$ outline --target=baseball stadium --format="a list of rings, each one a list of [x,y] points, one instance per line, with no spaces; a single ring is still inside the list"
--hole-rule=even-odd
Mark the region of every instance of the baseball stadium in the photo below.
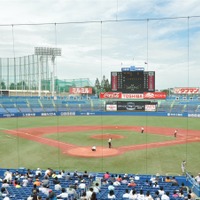
[[[113,199],[124,200],[132,199],[124,196],[125,192],[152,196],[148,199],[157,199],[161,194],[156,191],[164,190],[166,196],[173,200],[180,200],[189,199],[193,195],[196,200],[200,195],[200,122],[200,88],[199,83],[193,81],[195,74],[194,66],[199,62],[199,57],[194,52],[196,43],[191,39],[198,33],[193,29],[199,18],[185,18],[178,19],[148,19],[139,21],[135,20],[83,22],[37,24],[1,26],[1,31],[7,33],[4,39],[7,48],[1,49],[0,64],[0,163],[1,193],[13,200],[32,199],[34,184],[40,199],[83,199],[84,193],[94,193],[94,187],[98,184],[98,190],[95,194],[97,200],[109,200],[110,191],[115,191]],[[182,63],[176,63],[176,58],[172,56],[168,64],[164,63],[169,59],[167,55],[159,59],[154,50],[160,45],[164,48],[168,48],[161,44],[154,43],[153,28],[159,28],[160,23],[173,29],[171,34],[161,36],[163,40],[167,40],[174,36],[177,43],[180,38],[176,38],[176,33],[173,28],[174,24],[179,24],[182,28],[183,39],[181,43],[183,47],[180,51]],[[140,34],[140,45],[124,45],[126,40],[131,44],[135,44]],[[118,35],[121,27],[125,28],[127,36]],[[66,197],[59,198],[62,192],[61,188],[65,188]],[[125,64],[117,61],[118,56],[126,60]],[[133,61],[130,54],[128,54],[132,51],[136,55]],[[113,50],[124,48],[126,53]],[[48,185],[43,184],[43,179],[48,179]],[[118,38],[123,42],[117,43],[114,38]],[[137,37],[131,37],[133,29]],[[106,47],[108,43],[113,43],[111,48]],[[87,34],[89,41],[83,41]],[[84,182],[84,189],[78,186]],[[76,58],[72,55],[72,51],[76,52]],[[173,54],[174,49],[171,45],[170,50]],[[56,185],[60,185],[60,189],[56,189]],[[73,36],[68,33],[75,31]],[[163,69],[168,69],[166,75]],[[175,76],[176,84],[172,81]],[[67,35],[63,39],[62,34]],[[34,35],[35,39],[30,38]]]

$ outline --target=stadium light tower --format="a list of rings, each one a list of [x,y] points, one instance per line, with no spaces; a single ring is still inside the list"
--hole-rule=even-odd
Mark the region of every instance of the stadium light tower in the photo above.
[[[35,47],[35,55],[41,56],[40,57],[40,65],[41,67],[42,65],[43,56],[49,56],[51,59],[53,67],[52,76],[52,95],[54,98],[55,88],[55,60],[56,56],[61,56],[61,48],[57,48],[43,47]],[[41,94],[41,75],[40,66],[39,68],[39,97]]]

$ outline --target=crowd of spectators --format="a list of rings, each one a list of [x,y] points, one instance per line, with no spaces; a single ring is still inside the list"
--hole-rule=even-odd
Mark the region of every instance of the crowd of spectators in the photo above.
[[[74,200],[78,199],[82,200],[111,199],[117,199],[118,193],[124,191],[120,199],[141,200],[168,200],[172,199],[176,200],[185,199],[195,199],[196,195],[182,183],[178,183],[175,177],[166,176],[164,178],[157,174],[146,180],[139,180],[142,178],[138,175],[118,174],[111,174],[107,172],[101,176],[98,182],[94,174],[90,174],[86,171],[81,173],[76,170],[72,173],[63,171],[55,171],[49,168],[45,170],[38,168],[35,170],[27,169],[25,173],[20,173],[18,170],[14,171],[6,170],[0,180],[1,182],[0,199],[7,200],[18,199],[10,188],[21,189],[29,188],[29,193],[25,195],[27,200],[59,200],[63,199],[68,200]],[[199,183],[200,177],[199,173],[194,179]],[[165,188],[165,184],[169,186],[172,188]],[[104,192],[104,198],[102,195]]]

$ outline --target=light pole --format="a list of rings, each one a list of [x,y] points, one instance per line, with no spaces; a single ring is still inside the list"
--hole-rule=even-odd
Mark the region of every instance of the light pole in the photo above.
[[[39,75],[39,97],[41,94],[41,73],[40,75],[41,71],[40,68],[42,65],[43,60],[43,56],[47,56],[50,57],[53,67],[52,74],[52,86],[51,90],[53,98],[54,97],[55,89],[55,82],[54,84],[55,80],[54,81],[55,77],[55,60],[56,56],[61,56],[61,48],[57,48],[41,47],[35,47],[35,55],[36,55],[40,56],[40,60]]]

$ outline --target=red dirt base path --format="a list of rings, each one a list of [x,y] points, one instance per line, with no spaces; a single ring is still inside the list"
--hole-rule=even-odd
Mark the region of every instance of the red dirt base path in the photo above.
[[[83,146],[76,146],[76,145],[54,140],[42,137],[43,135],[53,133],[64,132],[100,130],[111,130],[115,129],[122,130],[129,130],[134,132],[140,132],[140,127],[134,126],[118,126],[120,127],[112,126],[70,126],[60,126],[58,127],[43,127],[22,129],[12,130],[5,130],[6,133],[29,140],[30,140],[47,145],[54,147],[60,148],[62,153],[78,157],[91,157],[89,158],[101,157],[116,156],[125,152],[130,151],[139,150],[149,148],[158,148],[164,146],[168,146],[187,143],[196,142],[200,142],[200,131],[179,129],[176,139],[172,141],[166,141],[155,143],[143,144],[127,146],[123,146],[115,148],[109,148],[98,146],[96,151],[91,151],[91,147]],[[173,136],[174,129],[170,128],[150,127],[145,127],[145,134],[151,133],[156,134]],[[125,136],[113,134],[103,134],[99,135],[94,135],[90,137],[97,139],[108,140],[108,138],[117,139],[121,139]]]

